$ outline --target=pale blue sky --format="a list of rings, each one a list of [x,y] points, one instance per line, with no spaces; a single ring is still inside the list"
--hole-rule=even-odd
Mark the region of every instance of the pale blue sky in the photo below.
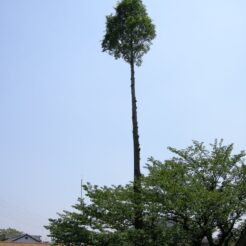
[[[55,217],[57,212],[70,208],[80,194],[80,179],[101,185],[124,184],[132,179],[133,168],[132,153],[131,116],[129,66],[122,61],[116,61],[108,55],[101,52],[100,42],[104,32],[105,16],[113,11],[116,0],[0,0],[0,165],[1,169],[0,188],[0,227],[14,227],[29,233],[45,235],[43,227],[49,217]],[[246,73],[246,1],[240,0],[145,0],[148,11],[156,26],[157,36],[150,51],[144,58],[144,63],[136,72],[142,167],[150,156],[163,160],[171,156],[166,149],[169,146],[184,148],[194,139],[210,143],[215,138],[224,138],[226,143],[235,143],[236,150],[246,149],[246,115],[245,111]]]

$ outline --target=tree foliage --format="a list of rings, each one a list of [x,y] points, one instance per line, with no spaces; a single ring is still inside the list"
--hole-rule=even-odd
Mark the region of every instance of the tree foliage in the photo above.
[[[115,9],[116,12],[115,15],[110,15],[106,17],[106,33],[102,42],[103,51],[107,51],[111,55],[112,55],[117,59],[122,58],[128,63],[134,62],[135,64],[140,65],[142,61],[142,56],[147,53],[150,47],[151,43],[155,36],[155,28],[151,20],[148,16],[146,9],[141,0],[123,0],[118,3]]]
[[[24,233],[20,231],[13,228],[8,228],[6,229],[0,229],[0,241],[3,241],[9,238],[21,235]]]
[[[146,167],[149,173],[142,180],[142,194],[140,206],[143,213],[143,228],[137,230],[134,226],[135,206],[133,184],[129,184],[125,186],[99,187],[88,184],[84,186],[89,202],[80,201],[74,206],[76,212],[66,212],[60,215],[58,219],[51,219],[48,228],[55,242],[67,244],[71,243],[78,244],[82,242],[95,245],[107,245],[111,246],[118,245],[135,245],[136,241],[141,242],[142,246],[177,245],[201,245],[203,240],[207,240],[209,245],[228,245],[237,240],[244,227],[243,217],[246,213],[246,168],[243,157],[246,153],[233,154],[233,145],[223,145],[222,141],[215,141],[210,150],[206,149],[203,143],[193,142],[192,146],[182,150],[168,148],[176,155],[172,159],[162,162],[155,160],[151,158]]]
[[[147,166],[151,174],[146,178],[147,186],[150,190],[151,200],[159,204],[161,212],[166,215],[167,219],[173,222],[178,228],[178,230],[182,229],[187,240],[194,245],[200,245],[202,240],[206,238],[210,245],[227,245],[228,242],[234,240],[234,236],[238,234],[236,225],[240,222],[246,210],[246,168],[243,159],[246,153],[242,152],[236,155],[232,155],[233,145],[224,146],[222,141],[215,141],[210,152],[206,149],[203,143],[194,142],[193,145],[183,150],[179,150],[172,148],[168,148],[178,156],[163,163],[151,159],[151,165]]]
[[[92,233],[88,230],[87,231],[86,225],[90,223],[89,222],[84,214],[66,211],[63,211],[63,213],[59,213],[57,219],[49,219],[50,226],[45,226],[45,228],[50,230],[50,236],[52,240],[56,243],[61,244],[70,244],[79,245],[82,243],[81,242],[90,244],[91,242]],[[81,207],[80,209],[77,211],[81,211]]]

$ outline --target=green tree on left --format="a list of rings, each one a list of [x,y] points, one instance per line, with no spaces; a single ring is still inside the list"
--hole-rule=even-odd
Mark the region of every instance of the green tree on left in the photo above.
[[[6,229],[0,229],[0,241],[3,241],[9,238],[21,235],[24,233],[20,231],[13,228],[8,228]]]

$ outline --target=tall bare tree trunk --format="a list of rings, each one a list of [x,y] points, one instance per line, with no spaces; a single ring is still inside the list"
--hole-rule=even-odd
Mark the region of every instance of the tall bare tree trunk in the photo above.
[[[138,130],[137,109],[137,103],[135,91],[135,79],[134,64],[134,60],[132,59],[130,64],[131,68],[131,87],[132,109],[132,114],[133,136],[133,147],[134,153],[134,194],[135,216],[135,222],[134,220],[135,229],[142,229],[143,227],[142,211],[141,204],[141,181],[140,160],[140,152],[139,135]]]
[[[135,91],[135,79],[134,64],[132,61],[131,66],[131,89],[132,107],[132,118],[133,132],[133,136],[134,154],[134,181],[140,177],[141,177],[140,166],[140,151],[139,136],[138,129],[137,110],[137,103]]]

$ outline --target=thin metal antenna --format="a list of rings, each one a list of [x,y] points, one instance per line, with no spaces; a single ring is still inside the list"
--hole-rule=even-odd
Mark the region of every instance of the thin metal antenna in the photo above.
[[[83,179],[81,179],[81,201],[82,203],[83,195]]]

